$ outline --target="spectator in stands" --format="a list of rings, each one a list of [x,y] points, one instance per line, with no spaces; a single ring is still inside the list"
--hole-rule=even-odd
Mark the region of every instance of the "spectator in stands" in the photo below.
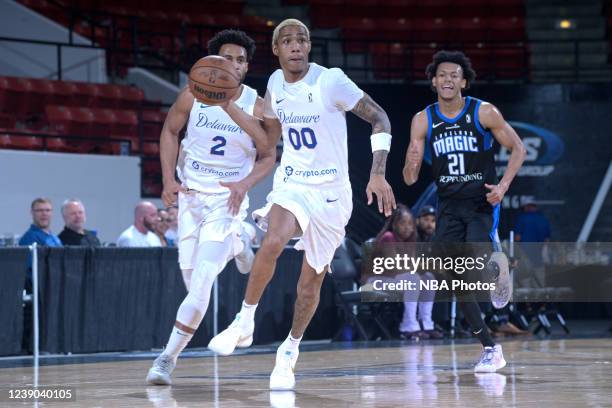
[[[518,242],[548,242],[551,235],[550,224],[546,217],[540,212],[536,203],[533,199],[529,199],[524,203],[522,213],[517,217],[516,224],[514,229],[515,233],[515,240]]]
[[[36,242],[39,246],[61,247],[62,244],[59,238],[51,232],[50,228],[52,219],[52,204],[50,200],[46,198],[36,198],[31,204],[32,223],[30,227],[23,235],[19,241],[19,245],[26,246]]]
[[[148,201],[141,201],[136,207],[134,213],[134,224],[121,233],[117,241],[117,246],[122,247],[159,247],[163,245],[154,231],[159,220],[157,209],[154,204]]]
[[[67,199],[62,205],[61,210],[65,225],[64,230],[58,235],[63,245],[72,246],[100,246],[101,244],[93,231],[87,230],[84,227],[86,220],[86,215],[83,203],[77,199]]]
[[[442,333],[436,330],[432,318],[433,301],[435,297],[435,290],[420,290],[418,280],[436,280],[431,272],[424,272],[419,276],[408,272],[395,275],[396,280],[416,280],[416,290],[404,292],[404,308],[403,317],[399,329],[402,338],[414,340],[436,338],[443,338]],[[417,227],[413,216],[409,208],[399,203],[377,236],[373,253],[388,257],[393,257],[398,249],[390,246],[384,248],[384,243],[417,243]],[[421,327],[417,318],[417,309],[423,327]]]
[[[533,199],[529,199],[523,203],[523,209],[522,213],[518,215],[514,228],[515,234],[515,241],[521,243],[531,243],[526,245],[520,245],[520,250],[525,256],[524,261],[529,263],[529,269],[534,270],[534,276],[540,285],[544,285],[544,254],[547,250],[547,244],[551,236],[551,231],[549,222],[545,216],[539,211],[536,203]],[[535,243],[544,243],[539,245]]]
[[[161,246],[166,247],[171,246],[170,242],[165,235],[168,229],[168,219],[169,215],[167,210],[163,209],[158,209],[158,221],[155,227],[155,233],[161,242]]]
[[[418,216],[416,221],[418,241],[421,242],[430,242],[434,234],[436,225],[436,210],[430,205],[424,205],[419,211]]]
[[[436,211],[434,207],[430,205],[425,205],[419,210],[417,220],[416,218],[417,234],[417,242],[431,242],[435,232],[436,224]],[[441,339],[445,335],[434,327],[433,328],[425,330],[430,339]],[[425,311],[429,308],[433,308],[433,303],[426,303],[427,296],[430,296],[433,301],[434,296],[430,293],[421,297],[423,298],[422,307]],[[434,280],[434,276],[430,271],[421,276],[421,279]],[[427,322],[427,327],[433,327],[428,323],[432,321],[431,316],[433,313],[433,309],[429,309],[431,311],[425,314],[430,316]],[[442,305],[448,308],[448,302],[444,301]],[[443,318],[447,318],[446,314]]]
[[[169,246],[177,246],[178,226],[178,208],[173,206],[167,209],[168,217],[168,228],[165,234]]]

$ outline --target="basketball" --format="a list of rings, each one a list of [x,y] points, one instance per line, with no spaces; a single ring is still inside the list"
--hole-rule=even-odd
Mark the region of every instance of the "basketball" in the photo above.
[[[219,56],[207,56],[197,61],[190,70],[189,77],[189,87],[192,93],[197,100],[208,105],[218,105],[223,103],[234,96],[240,84],[240,80],[237,76],[231,62],[224,58]]]

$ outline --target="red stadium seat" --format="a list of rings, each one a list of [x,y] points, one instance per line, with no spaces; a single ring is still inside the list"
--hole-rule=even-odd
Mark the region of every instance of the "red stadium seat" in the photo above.
[[[83,107],[77,108],[71,108],[72,120],[70,124],[70,134],[78,136],[88,136],[92,135],[92,129],[94,121],[94,115],[91,109]]]
[[[10,97],[9,79],[6,77],[0,76],[0,111],[7,111],[10,109],[9,104],[11,100]]]
[[[492,49],[488,48],[468,48],[463,50],[467,57],[470,59],[472,66],[476,72],[477,76],[477,79],[484,79],[488,78],[493,74],[492,65],[493,53]]]
[[[141,118],[142,122],[143,130],[143,136],[145,140],[159,140],[165,117],[164,113],[157,111],[143,110]]]
[[[268,25],[268,19],[260,16],[243,16],[241,19],[242,26],[246,29],[251,30],[269,30],[270,28]]]
[[[58,105],[79,105],[75,96],[78,92],[77,87],[74,82],[64,81],[51,81],[52,85],[54,89],[53,95],[53,99],[50,103]]]
[[[413,79],[427,79],[425,71],[427,66],[432,62],[433,56],[438,50],[434,48],[420,48],[412,50],[412,57],[410,66]]]
[[[68,134],[72,136],[76,136],[87,137],[91,135],[92,129],[92,125],[94,121],[94,116],[91,110],[87,108],[74,108],[62,106],[51,105],[47,105],[45,109],[47,118],[49,122],[51,129],[61,134]]]
[[[197,14],[190,16],[190,18],[191,24],[196,25],[204,25],[208,26],[213,25],[215,21],[213,17],[211,15],[207,14]]]
[[[113,110],[107,109],[90,109],[93,115],[92,136],[104,138],[108,138],[113,132],[114,127],[116,122],[115,116]]]
[[[139,151],[138,121],[138,119],[135,111],[125,110],[115,110],[114,112],[116,121],[110,138],[124,140],[129,140],[131,144],[131,152],[135,152]]]
[[[10,134],[11,148],[17,149],[28,150],[42,150],[44,145],[43,138],[41,137],[19,134]]]
[[[240,19],[237,15],[227,14],[220,14],[218,15],[214,15],[210,16],[213,18],[212,25],[220,26],[221,27],[236,28],[240,27],[241,23]]]
[[[14,113],[20,117],[25,117],[30,111],[30,100],[32,92],[32,83],[27,78],[7,77],[7,95],[9,103],[5,106],[5,111]]]
[[[525,74],[528,69],[528,60],[526,52],[523,48],[515,48],[513,49],[510,48],[506,49],[495,49],[493,53],[493,67],[495,71],[495,76],[499,78],[519,78],[525,75]]]
[[[98,106],[96,103],[100,94],[100,88],[95,84],[91,83],[79,82],[75,82],[76,90],[77,91],[75,103],[76,103],[80,106],[89,106],[94,107]]]
[[[122,96],[121,86],[109,84],[97,84],[98,92],[97,97],[94,103],[96,107],[113,109],[117,107],[118,102]]]
[[[487,40],[492,41],[504,41],[519,42],[524,41],[526,37],[524,19],[520,17],[513,16],[509,17],[492,17],[487,19],[488,31]]]
[[[333,28],[337,27],[338,16],[348,16],[345,12],[349,9],[345,7],[344,0],[312,0],[310,6],[310,16],[313,26],[324,28]]]
[[[16,121],[15,116],[11,114],[4,113],[0,113],[0,128],[6,128],[10,129],[15,127]]]
[[[115,110],[114,112],[116,120],[115,125],[113,129],[113,134],[133,137],[137,137],[138,125],[138,119],[135,111],[127,110]]]
[[[340,26],[342,30],[342,35],[344,39],[344,47],[346,52],[355,53],[363,53],[368,51],[368,44],[364,40],[372,39],[376,31],[376,24],[373,19],[365,17],[359,18],[348,17],[341,20],[340,22]]]
[[[143,151],[142,151],[145,156],[154,157],[158,157],[159,155],[159,143],[155,142],[147,142],[143,143]]]
[[[10,136],[6,133],[2,133],[4,129],[0,129],[0,149],[10,149],[12,145],[12,141]]]
[[[30,94],[28,105],[28,114],[41,115],[44,110],[44,106],[49,103],[54,103],[55,90],[54,81],[42,79],[32,79],[28,79],[32,86]]]
[[[72,113],[70,109],[64,106],[51,105],[47,105],[45,108],[46,115],[51,129],[59,133],[64,134],[69,134],[71,129]]]
[[[370,45],[370,51],[372,55],[374,74],[377,78],[406,78],[410,76],[409,69],[408,49],[400,43],[374,43]]]
[[[402,17],[396,17],[392,18],[383,18],[376,21],[377,28],[375,38],[381,41],[402,42],[411,41],[411,31],[413,27],[412,20]]]
[[[71,145],[67,143],[65,139],[58,137],[49,137],[46,141],[46,146],[47,150],[57,152],[65,152],[74,153],[78,152],[81,153],[85,153],[89,150],[80,149],[76,146]]]
[[[412,41],[416,43],[435,43],[448,41],[449,37],[449,28],[446,20],[442,18],[438,17],[436,18],[422,18],[413,20]]]
[[[486,29],[483,20],[477,16],[472,18],[456,18],[448,21],[449,28],[452,34],[451,38],[453,43],[457,42],[462,43],[474,43],[484,41],[486,33]]]
[[[119,99],[115,103],[117,108],[136,109],[138,108],[144,99],[144,91],[136,87],[130,86],[120,86],[119,89],[120,95]]]
[[[142,164],[143,173],[148,176],[154,176],[161,175],[161,165],[159,161],[160,160],[144,160],[143,159]]]

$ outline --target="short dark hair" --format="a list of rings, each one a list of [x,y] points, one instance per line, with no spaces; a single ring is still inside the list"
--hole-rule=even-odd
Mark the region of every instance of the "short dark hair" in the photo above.
[[[246,50],[248,63],[252,60],[256,48],[255,41],[244,32],[240,30],[226,29],[215,34],[208,42],[208,51],[210,55],[218,55],[222,46],[225,44],[235,44],[242,47]]]
[[[33,211],[34,207],[38,204],[44,204],[46,203],[51,204],[51,202],[48,198],[40,197],[39,198],[35,198],[31,203],[31,208]]]
[[[476,77],[476,73],[472,67],[470,59],[461,51],[450,51],[442,50],[434,54],[432,63],[427,66],[426,71],[427,77],[430,81],[436,74],[438,66],[442,63],[447,62],[454,63],[462,67],[463,76],[466,81],[466,88],[467,90]]]

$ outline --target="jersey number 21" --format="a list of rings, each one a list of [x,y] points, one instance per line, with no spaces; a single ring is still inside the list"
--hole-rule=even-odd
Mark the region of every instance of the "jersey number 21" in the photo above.
[[[449,175],[465,175],[464,156],[462,153],[458,154],[448,154],[448,161],[449,159],[448,165]]]

